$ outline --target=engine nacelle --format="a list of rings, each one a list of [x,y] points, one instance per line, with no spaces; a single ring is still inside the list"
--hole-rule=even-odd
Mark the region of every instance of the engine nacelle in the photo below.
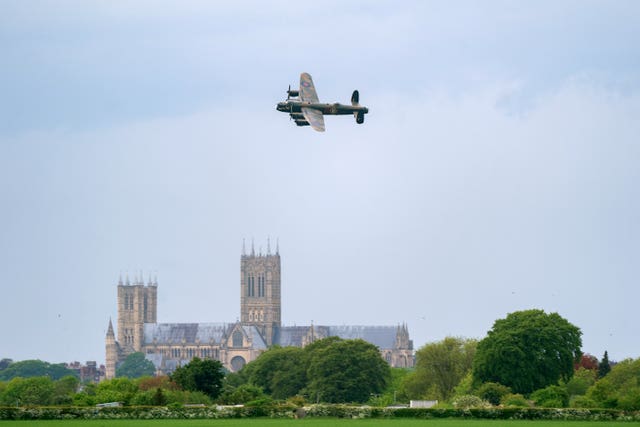
[[[299,95],[299,90],[295,90],[289,89],[287,92],[288,96],[291,97],[298,97]]]

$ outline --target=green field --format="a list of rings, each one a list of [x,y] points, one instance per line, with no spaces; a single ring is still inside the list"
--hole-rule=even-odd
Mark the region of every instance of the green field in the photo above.
[[[256,427],[260,426],[273,427],[331,427],[336,426],[347,427],[372,427],[376,426],[389,427],[530,427],[559,427],[563,426],[572,427],[622,426],[631,427],[640,426],[640,422],[606,421],[528,421],[453,419],[428,420],[408,419],[319,419],[304,419],[300,420],[282,419],[259,419],[191,420],[72,420],[38,421],[0,421],[0,427],[26,426],[59,427],[65,426],[76,427]]]

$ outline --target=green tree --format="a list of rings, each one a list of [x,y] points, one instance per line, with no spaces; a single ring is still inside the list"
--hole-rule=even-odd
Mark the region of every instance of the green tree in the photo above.
[[[72,396],[74,406],[92,406],[96,404],[96,394],[98,385],[93,383],[87,383],[83,385],[81,390]]]
[[[557,385],[550,385],[542,389],[534,391],[531,395],[531,400],[533,400],[536,406],[551,408],[562,408],[567,406],[569,402],[569,394],[565,388]]]
[[[377,347],[363,340],[334,340],[326,346],[322,343],[312,347],[307,374],[309,382],[306,391],[311,398],[331,403],[357,402],[361,403],[365,402],[373,395],[382,393],[390,376],[390,367],[382,358]]]
[[[414,374],[407,378],[405,385],[407,393],[411,398],[426,398],[446,401],[452,396],[454,389],[471,369],[477,344],[475,340],[456,337],[447,337],[441,341],[427,344],[416,352],[416,365]]]
[[[263,392],[262,388],[251,384],[243,384],[236,388],[227,388],[220,397],[220,401],[225,404],[229,405],[244,404],[252,401],[263,400],[268,396]]]
[[[627,359],[616,364],[607,375],[597,381],[587,392],[586,396],[597,404],[598,406],[610,408],[615,408],[627,410],[640,410],[640,359]]]
[[[381,395],[372,397],[368,402],[369,405],[376,406],[387,406],[399,403],[408,403],[409,399],[404,386],[406,379],[413,374],[413,369],[409,368],[390,368],[390,378],[385,389]]]
[[[0,406],[29,405],[51,405],[54,394],[54,383],[49,377],[32,377],[28,378],[16,377],[9,381],[3,394]]]
[[[608,356],[608,352],[606,350],[605,352],[602,359],[598,365],[598,378],[602,378],[608,374],[611,370],[611,368]]]
[[[167,399],[164,393],[162,388],[158,387],[155,391],[152,398],[152,404],[155,406],[162,406],[166,404],[167,403]]]
[[[126,357],[124,361],[116,370],[116,377],[125,377],[133,379],[153,375],[155,372],[155,367],[153,363],[144,357],[146,356],[141,352],[134,352]]]
[[[573,374],[574,365],[581,356],[580,348],[582,344],[580,329],[573,325],[556,313],[547,314],[541,310],[534,309],[511,313],[504,319],[497,320],[485,338],[479,342],[473,364],[474,380],[478,382],[496,382],[508,386],[516,393],[527,394],[556,383],[561,379],[567,382]]]
[[[219,361],[210,359],[202,360],[196,357],[184,366],[177,368],[171,376],[171,379],[185,390],[202,392],[214,400],[220,394],[223,380],[225,375],[223,366]]]
[[[132,380],[126,377],[122,377],[100,382],[95,389],[95,396],[91,400],[97,403],[120,402],[128,406],[138,391],[138,385]]]
[[[594,384],[596,380],[596,371],[592,369],[588,369],[581,367],[575,371],[573,376],[566,384],[566,388],[568,393],[570,397],[583,395],[587,392],[588,388]]]
[[[77,391],[79,384],[79,379],[73,376],[66,376],[54,382],[54,393],[52,399],[52,403],[58,405],[67,405],[72,404],[74,395]]]
[[[56,380],[69,375],[78,377],[78,373],[65,367],[64,364],[50,364],[50,363],[38,360],[24,360],[26,361],[13,362],[6,368],[0,371],[0,380],[9,380],[18,377],[26,378],[33,377],[47,377],[52,380]]]
[[[269,394],[275,399],[285,399],[299,394],[306,384],[306,372],[305,353],[304,349],[295,347],[275,347],[263,353],[253,362],[246,366],[246,374],[250,383],[262,388],[265,393]]]
[[[505,386],[501,384],[490,382],[488,382],[481,385],[478,389],[476,393],[481,399],[487,401],[493,405],[496,406],[500,404],[503,397],[507,395],[512,394],[510,388]]]
[[[0,371],[1,371],[7,368],[11,364],[13,363],[13,360],[8,358],[4,358],[0,360]]]

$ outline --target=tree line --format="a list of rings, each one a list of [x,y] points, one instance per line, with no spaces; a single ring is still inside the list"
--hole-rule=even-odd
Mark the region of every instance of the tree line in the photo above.
[[[227,372],[217,360],[195,358],[170,376],[150,377],[154,366],[140,353],[130,355],[117,371],[118,378],[96,384],[82,384],[73,376],[53,376],[9,379],[8,373],[21,371],[14,366],[23,362],[0,365],[0,405],[31,404],[35,405],[68,404],[83,406],[107,402],[121,402],[127,405],[165,405],[191,403],[252,404],[287,400],[299,403],[365,403],[377,406],[406,403],[411,399],[438,400],[439,406],[456,408],[502,406],[579,407],[640,410],[640,359],[611,363],[606,351],[601,360],[581,352],[581,330],[556,313],[548,314],[541,310],[526,310],[512,313],[496,321],[486,337],[480,341],[452,336],[426,345],[416,351],[416,364],[414,369],[390,368],[374,345],[361,340],[348,340],[332,337],[314,342],[304,347],[272,347],[237,373]],[[37,372],[32,365],[29,372]]]

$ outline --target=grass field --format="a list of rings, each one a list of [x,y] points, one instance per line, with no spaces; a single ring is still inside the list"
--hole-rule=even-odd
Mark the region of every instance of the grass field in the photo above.
[[[189,420],[70,420],[48,421],[0,421],[0,427],[28,426],[33,427],[140,427],[256,427],[260,426],[273,427],[331,427],[335,426],[344,427],[429,427],[562,427],[596,427],[601,426],[640,427],[640,422],[588,421],[531,421],[439,419],[424,420],[412,419],[317,419],[319,418],[298,420],[282,419],[259,419]]]

